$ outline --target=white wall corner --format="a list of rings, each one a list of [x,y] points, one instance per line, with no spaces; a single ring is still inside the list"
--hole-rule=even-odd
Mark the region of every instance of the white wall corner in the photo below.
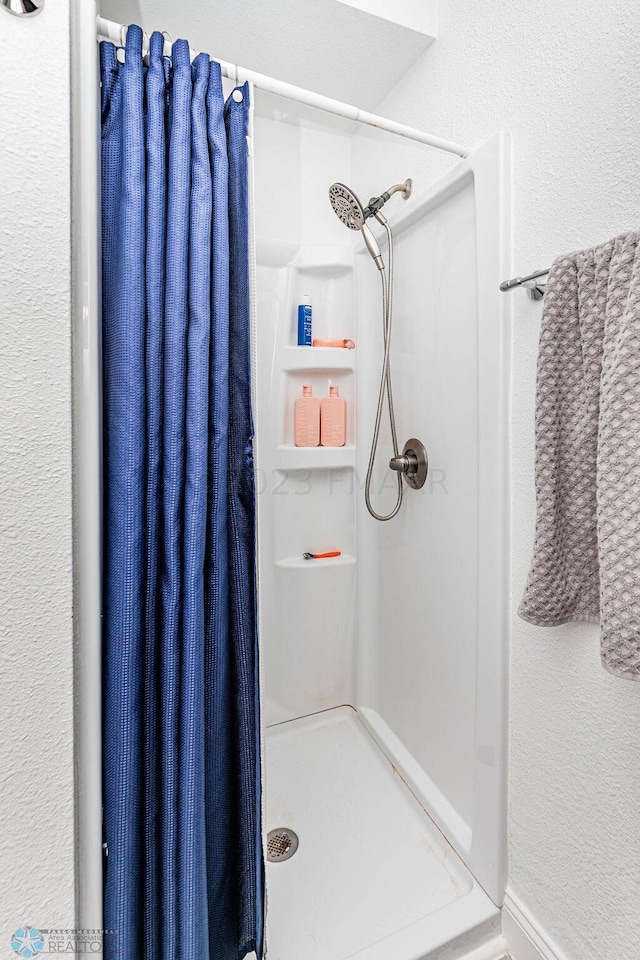
[[[393,0],[393,4],[388,0],[336,0],[338,2],[369,14],[378,18],[421,34],[433,40],[437,37],[437,0]]]
[[[502,925],[503,935],[510,957],[514,960],[569,960],[528,909],[517,896],[511,890],[507,889],[502,910]]]

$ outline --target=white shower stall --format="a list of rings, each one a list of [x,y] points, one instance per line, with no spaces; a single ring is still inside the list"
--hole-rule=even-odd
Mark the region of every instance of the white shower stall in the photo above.
[[[411,436],[424,441],[431,465],[426,485],[417,492],[406,487],[400,515],[385,524],[371,519],[364,505],[364,486],[384,350],[379,275],[358,232],[347,231],[331,210],[327,191],[334,180],[348,184],[364,200],[391,185],[371,182],[367,167],[351,164],[358,125],[256,90],[253,132],[255,253],[255,400],[259,551],[260,644],[263,679],[265,830],[294,830],[300,844],[291,859],[267,864],[267,951],[272,960],[416,960],[463,957],[474,947],[498,958],[499,908],[506,883],[507,513],[508,306],[497,287],[508,270],[508,143],[497,135],[436,183],[415,182],[411,199],[392,198],[385,209],[395,237],[395,281],[391,363],[400,446]],[[293,404],[305,383],[321,398],[333,384],[348,404],[345,447],[295,447]],[[393,454],[388,419],[384,421],[371,499],[381,512],[393,508],[396,481],[387,464]],[[296,310],[305,293],[312,297],[314,338],[355,340],[356,349],[297,346]],[[338,550],[340,557],[305,561],[303,554]],[[395,182],[412,177],[409,160],[395,171]]]
[[[393,173],[395,183],[414,177],[411,198],[392,197],[385,210],[395,238],[395,277],[391,364],[400,446],[411,436],[426,444],[430,466],[426,484],[417,492],[406,487],[400,514],[389,522],[374,521],[364,506],[364,487],[384,350],[379,274],[357,231],[348,231],[331,210],[327,191],[335,180],[349,185],[364,200],[392,185],[373,181],[365,163],[360,124],[254,88],[251,138],[252,198],[253,375],[258,531],[258,585],[263,737],[264,831],[294,831],[300,844],[291,859],[267,863],[267,955],[270,960],[492,960],[504,957],[499,914],[506,881],[506,818],[508,579],[508,435],[509,305],[498,284],[509,272],[509,143],[500,134],[454,164],[443,178],[424,183],[411,169],[415,146],[407,141],[407,159]],[[97,105],[81,79],[96,72],[93,5],[89,3],[80,23],[76,61],[77,139],[83,146],[75,180],[76,265],[75,420],[78,556],[78,729],[80,920],[83,927],[101,927],[99,487],[99,393]],[[347,404],[346,444],[341,447],[299,448],[294,444],[294,402],[306,383],[322,398],[334,384]],[[388,420],[384,419],[371,499],[382,513],[393,507],[396,481],[387,464],[393,453]],[[296,312],[304,293],[312,297],[314,338],[354,340],[356,349],[297,346]],[[341,551],[334,559],[304,560],[306,552]]]

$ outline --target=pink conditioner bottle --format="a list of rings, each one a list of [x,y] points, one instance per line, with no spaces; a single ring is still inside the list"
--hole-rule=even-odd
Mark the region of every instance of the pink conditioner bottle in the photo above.
[[[321,407],[321,442],[323,446],[337,447],[344,446],[346,442],[346,401],[338,395],[338,386],[330,386],[329,396],[322,399]]]

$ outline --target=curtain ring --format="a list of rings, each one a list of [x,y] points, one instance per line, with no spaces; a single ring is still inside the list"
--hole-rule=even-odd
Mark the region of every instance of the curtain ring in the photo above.
[[[162,35],[165,41],[165,44],[167,44],[171,47],[173,43],[173,37],[170,32],[166,31],[162,31]],[[164,49],[162,54],[171,57],[171,49],[168,54],[164,54]]]
[[[148,67],[150,64],[150,41],[149,34],[145,31],[143,31],[142,48],[142,53],[143,61],[144,65]]]
[[[121,24],[120,29],[120,46],[125,48],[126,42],[127,27],[125,24]]]

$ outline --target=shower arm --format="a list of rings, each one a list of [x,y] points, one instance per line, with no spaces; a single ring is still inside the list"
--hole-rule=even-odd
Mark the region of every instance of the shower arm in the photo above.
[[[379,196],[370,198],[368,206],[363,210],[365,219],[375,216],[380,212],[382,208],[392,195],[399,192],[403,193],[403,199],[408,200],[412,191],[412,181],[409,177],[405,182],[396,184],[391,187]]]

